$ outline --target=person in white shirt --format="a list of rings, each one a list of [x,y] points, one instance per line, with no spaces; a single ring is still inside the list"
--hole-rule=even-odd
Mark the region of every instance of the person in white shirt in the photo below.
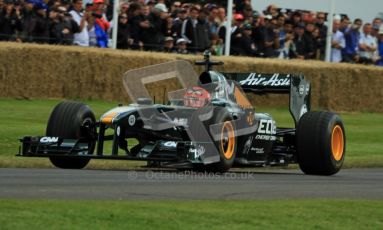
[[[331,44],[331,62],[341,62],[342,60],[342,49],[344,49],[346,45],[344,35],[339,29],[341,24],[340,21],[341,20],[334,20],[333,23],[333,32]]]
[[[363,27],[363,32],[360,37],[359,42],[359,50],[360,62],[366,64],[371,64],[375,61],[374,58],[376,57],[377,45],[377,39],[371,35],[372,26],[370,23],[366,23]]]
[[[73,0],[73,8],[74,9],[69,12],[72,16],[74,20],[78,24],[80,32],[74,34],[74,40],[73,44],[81,46],[89,46],[89,35],[86,21],[87,17],[82,11],[83,7],[83,1],[81,0]]]

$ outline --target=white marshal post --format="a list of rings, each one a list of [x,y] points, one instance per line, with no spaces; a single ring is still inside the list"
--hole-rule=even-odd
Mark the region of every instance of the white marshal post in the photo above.
[[[114,3],[113,10],[113,15],[112,36],[112,48],[115,49],[117,48],[117,40],[118,22],[118,16],[119,0],[113,0],[113,5]]]
[[[331,46],[333,31],[333,24],[335,8],[335,0],[330,0],[330,8],[327,19],[328,23],[328,27],[327,34],[326,43],[325,60],[326,62],[330,62],[331,60]]]
[[[233,10],[232,12],[233,4],[233,0],[228,0],[227,7],[227,12],[226,27],[225,44],[225,56],[229,56],[230,54],[231,35],[232,26],[232,22]]]

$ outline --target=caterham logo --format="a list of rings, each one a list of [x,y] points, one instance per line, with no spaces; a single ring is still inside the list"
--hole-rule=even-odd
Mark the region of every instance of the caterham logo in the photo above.
[[[241,86],[242,85],[255,86],[289,86],[290,84],[290,75],[280,76],[280,74],[275,74],[271,76],[273,77],[268,77],[261,74],[252,73],[246,78],[248,79],[240,81]]]

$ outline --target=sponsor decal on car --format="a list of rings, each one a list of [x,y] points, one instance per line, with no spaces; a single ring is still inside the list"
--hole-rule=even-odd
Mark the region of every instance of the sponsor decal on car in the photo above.
[[[272,141],[276,140],[276,135],[275,137],[276,131],[276,125],[274,120],[269,120],[261,119],[259,123],[259,126],[257,131],[258,133],[255,138],[255,139],[260,140]]]
[[[260,134],[256,135],[255,139],[260,140],[270,141],[274,141],[276,140],[276,136],[262,135],[258,135]]]
[[[49,137],[45,136],[47,137],[43,137],[40,139],[40,143],[57,143],[59,139],[59,137]]]
[[[251,147],[251,151],[255,151],[256,154],[264,154],[264,148],[257,148],[253,147],[252,149]]]
[[[175,147],[177,147],[177,143],[173,141],[168,141],[163,144],[163,145],[167,147],[177,148]]]
[[[240,81],[241,86],[242,85],[257,86],[289,86],[290,84],[290,75],[285,75],[281,76],[277,73],[273,75],[270,77],[263,76],[262,74],[252,73],[247,77],[247,79]]]
[[[305,86],[303,85],[299,85],[299,94],[302,95],[305,93]]]
[[[249,151],[252,144],[253,140],[254,137],[252,136],[251,135],[245,143],[244,146],[242,153],[243,154],[245,155],[248,154]]]
[[[129,116],[128,121],[128,122],[130,126],[134,126],[136,122],[136,119],[135,114],[134,116],[133,114]]]
[[[121,133],[121,129],[119,125],[116,130],[117,137],[118,135],[119,137]]]
[[[200,145],[198,145],[194,148],[191,148],[189,151],[189,153],[194,154],[194,158],[196,159],[200,157],[205,154],[205,150],[206,151],[204,146]]]
[[[306,104],[302,105],[300,112],[299,118],[301,118],[304,114],[308,112],[308,109],[306,105],[304,105]]]
[[[186,126],[188,123],[188,119],[186,118],[174,118],[173,122],[180,126]]]
[[[260,134],[266,134],[275,135],[276,133],[276,124],[274,120],[269,120],[261,119],[259,123],[258,132]]]

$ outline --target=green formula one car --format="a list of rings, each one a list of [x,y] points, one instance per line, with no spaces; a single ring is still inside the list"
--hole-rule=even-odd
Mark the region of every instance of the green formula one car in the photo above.
[[[81,169],[92,159],[142,160],[168,167],[197,169],[224,173],[234,165],[244,165],[249,167],[270,166],[283,166],[297,162],[304,173],[319,175],[333,175],[339,171],[344,161],[346,143],[344,126],[340,117],[333,112],[310,112],[311,85],[304,77],[289,74],[231,73],[222,73],[211,70],[212,66],[224,63],[211,61],[207,52],[204,60],[196,63],[205,66],[205,70],[198,76],[189,62],[183,61],[175,61],[128,71],[123,78],[124,85],[133,103],[126,106],[121,105],[108,111],[97,120],[93,112],[87,105],[77,102],[65,101],[57,105],[52,111],[44,136],[27,136],[21,139],[20,157],[48,157],[55,167]],[[266,94],[270,93],[289,94],[289,107],[295,126],[288,128],[277,127],[275,120],[269,114],[256,112],[245,94]],[[144,85],[173,78],[177,79],[184,88],[168,93],[166,104],[154,104]],[[104,146],[105,141],[112,141],[112,146],[109,154],[105,153]],[[106,130],[113,130],[108,136]]]

